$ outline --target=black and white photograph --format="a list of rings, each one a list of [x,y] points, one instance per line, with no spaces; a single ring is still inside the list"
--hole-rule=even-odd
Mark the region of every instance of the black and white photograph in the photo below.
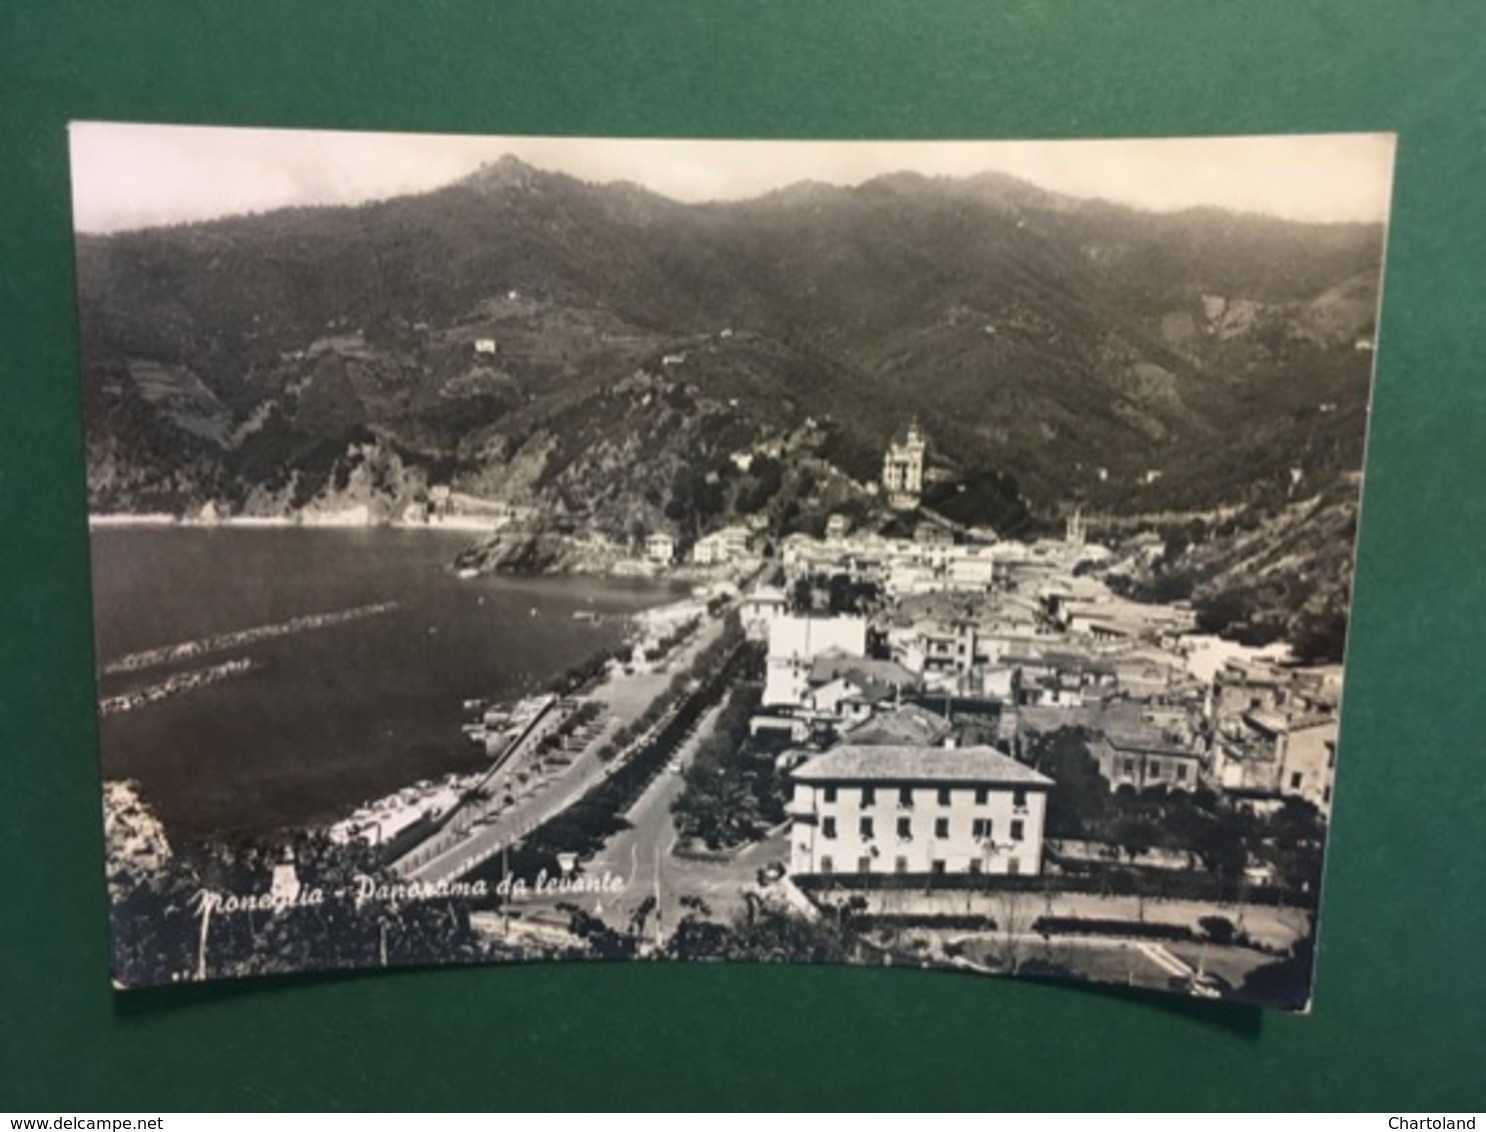
[[[1346,745],[1337,743],[1395,142],[1389,133],[1065,141],[717,141],[375,134],[84,122],[70,136],[104,834],[114,985],[119,989],[305,971],[551,960],[841,963],[1101,983],[1308,1012],[1322,930],[1324,856]]]

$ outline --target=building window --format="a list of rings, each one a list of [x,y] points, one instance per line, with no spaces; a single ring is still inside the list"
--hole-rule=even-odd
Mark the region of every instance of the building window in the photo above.
[[[827,839],[833,839],[837,836],[836,825],[836,819],[833,817],[826,817],[822,819],[822,836]]]
[[[981,818],[975,818],[972,824],[972,835],[977,840],[989,840],[992,836],[993,823],[991,819]]]
[[[869,873],[871,870],[871,856],[864,855],[858,858],[857,865],[857,873]]]
[[[1016,788],[1013,794],[1013,805],[1016,810],[1025,810],[1027,806],[1027,793],[1025,788]]]
[[[1135,772],[1135,763],[1133,758],[1127,758],[1123,760],[1123,773],[1129,777],[1133,777]]]
[[[951,792],[949,788],[940,788],[938,791],[937,800],[939,806],[946,807],[951,804]]]
[[[939,818],[935,820],[934,835],[937,839],[947,839],[949,836],[949,820],[946,818]]]
[[[978,787],[975,792],[975,805],[984,805],[988,804],[989,798],[989,788],[985,787]]]
[[[1334,768],[1336,756],[1336,743],[1327,741],[1326,746],[1328,754],[1327,765],[1328,770]]]
[[[834,786],[827,786],[823,788],[823,801],[826,803],[835,803],[837,799],[837,788]]]
[[[907,818],[899,818],[897,822],[897,836],[899,840],[912,840],[911,825],[911,819]]]
[[[1153,760],[1147,763],[1147,774],[1150,779],[1156,779],[1161,777],[1161,764]]]
[[[1303,778],[1302,772],[1295,772],[1291,774],[1290,785],[1292,789],[1300,789]]]
[[[1024,838],[1024,822],[1021,820],[1013,820],[1010,825],[1010,836],[1013,841],[1022,841]]]
[[[1007,863],[1007,875],[1018,875],[1020,872],[1020,862],[1019,858],[1013,856],[1008,858]]]
[[[820,872],[823,874],[832,874],[834,866],[832,857],[828,855],[820,857]]]
[[[1331,800],[1332,787],[1328,786],[1323,789],[1323,802],[1329,804]]]
[[[874,823],[872,817],[861,817],[859,823],[859,831],[861,839],[866,840],[871,840],[874,836]]]
[[[1176,780],[1184,782],[1187,778],[1188,770],[1186,764],[1177,764],[1175,771]]]
[[[905,808],[911,808],[913,805],[913,791],[911,787],[900,787],[898,794],[898,806]]]
[[[862,787],[861,804],[862,807],[870,807],[875,805],[876,796],[874,787]]]
[[[976,857],[969,860],[968,867],[968,871],[973,874],[980,874],[982,871],[982,862],[980,858]]]
[[[941,859],[932,860],[931,867],[932,873],[936,875],[943,875],[946,871],[946,862]]]
[[[895,857],[894,870],[897,873],[906,873],[908,870],[908,861],[907,857],[901,856]]]

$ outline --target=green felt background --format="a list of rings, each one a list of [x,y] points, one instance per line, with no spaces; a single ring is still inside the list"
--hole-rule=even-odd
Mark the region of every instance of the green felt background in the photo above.
[[[1474,2],[1120,0],[1110,3],[480,3],[475,0],[17,3],[0,6],[0,392],[0,854],[0,1107],[68,1111],[180,1108],[587,1106],[1361,1107],[1394,1110],[1481,1107],[1486,1091],[1482,672],[1486,651],[1486,340],[1486,81],[1486,5]],[[64,124],[83,118],[465,132],[723,136],[1052,137],[1395,129],[1400,142],[1316,1013],[1298,1019],[1144,995],[905,971],[701,966],[532,966],[280,981],[115,998],[107,978]]]

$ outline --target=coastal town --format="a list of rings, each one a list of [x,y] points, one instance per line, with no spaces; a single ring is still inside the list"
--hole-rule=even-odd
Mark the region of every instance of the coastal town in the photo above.
[[[631,180],[597,181],[507,138],[446,185],[370,203],[78,235],[78,273],[99,711],[116,979],[125,987],[298,970],[556,958],[850,962],[1064,979],[1306,1010],[1310,1000],[1338,736],[1385,233],[1382,203],[1363,221],[1333,224],[1225,206],[1178,211],[1042,184],[971,142],[944,151],[853,142],[852,172],[801,178],[764,143],[696,143],[695,166],[767,181],[706,202],[675,197],[642,148],[624,151]],[[1158,146],[1171,177],[1219,167],[1258,185],[1261,150],[1186,140]],[[1359,138],[1356,153],[1385,186],[1390,150]]]
[[[1076,507],[1060,535],[1023,542],[951,523],[920,505],[929,439],[912,423],[883,455],[882,515],[913,519],[907,536],[886,535],[831,515],[822,538],[793,533],[763,555],[764,537],[741,526],[697,538],[683,562],[667,537],[647,538],[642,561],[693,581],[693,596],[642,615],[627,645],[544,693],[510,706],[468,702],[467,740],[486,747],[488,770],[414,786],[348,815],[333,836],[373,844],[404,894],[489,893],[471,921],[498,945],[583,952],[595,930],[626,954],[685,955],[706,927],[769,914],[848,934],[852,957],[1125,982],[1205,996],[1238,995],[1257,971],[1280,969],[1311,945],[1335,762],[1341,667],[1294,664],[1282,645],[1249,649],[1198,631],[1190,604],[1141,602],[1117,595],[1103,579],[1116,563],[1161,552],[1161,539],[1138,534],[1100,542]],[[512,878],[526,872],[570,879],[560,899],[510,899]],[[571,895],[592,876],[590,907]]]

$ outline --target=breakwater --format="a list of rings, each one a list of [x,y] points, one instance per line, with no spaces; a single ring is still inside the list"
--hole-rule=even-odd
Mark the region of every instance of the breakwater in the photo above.
[[[300,616],[285,621],[207,637],[132,653],[106,664],[102,670],[104,675],[113,675],[167,665],[181,660],[244,646],[262,641],[313,630],[340,625],[387,613],[397,608],[397,601],[386,601],[330,612]]]
[[[239,658],[219,664],[174,675],[163,681],[133,692],[102,698],[99,702],[99,713],[104,716],[124,713],[155,703],[184,692],[205,687],[248,673],[258,667],[251,659]]]

